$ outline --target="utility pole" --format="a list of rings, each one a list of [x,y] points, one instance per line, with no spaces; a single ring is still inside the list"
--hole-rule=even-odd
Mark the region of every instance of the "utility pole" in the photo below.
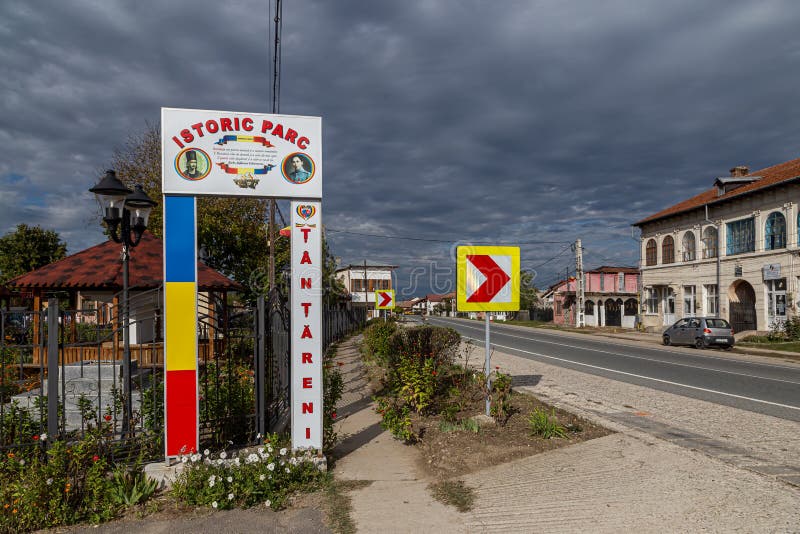
[[[582,249],[582,244],[581,239],[577,239],[575,245],[576,267],[576,294],[577,300],[576,327],[585,327],[585,316],[584,312],[585,294]]]
[[[274,20],[275,26],[274,43],[273,66],[272,109],[272,113],[278,113],[279,109],[280,80],[281,47],[282,11],[281,0],[276,0],[275,15]],[[273,199],[269,199],[269,214],[268,233],[269,255],[268,278],[270,295],[275,288],[275,221],[276,201]]]
[[[364,286],[365,308],[365,320],[368,320],[368,300],[367,277],[367,263],[365,258],[364,263]]]

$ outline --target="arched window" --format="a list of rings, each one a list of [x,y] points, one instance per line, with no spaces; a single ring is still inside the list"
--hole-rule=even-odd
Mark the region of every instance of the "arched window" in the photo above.
[[[662,263],[667,264],[674,263],[674,239],[670,236],[666,236],[662,243]]]
[[[638,312],[638,300],[631,298],[625,301],[624,306],[624,316],[635,316]]]
[[[786,222],[784,216],[778,212],[771,213],[767,219],[765,229],[765,250],[772,250],[786,247]]]
[[[584,310],[585,315],[594,315],[594,302],[590,300],[587,300],[585,304],[585,312]]]
[[[718,236],[717,229],[712,226],[708,226],[703,232],[702,245],[703,243],[703,258],[705,259],[717,257],[718,251]]]
[[[694,232],[688,231],[684,234],[682,242],[683,254],[683,261],[694,261],[696,258],[696,244]]]
[[[657,245],[655,239],[650,239],[646,245],[646,266],[652,266],[657,264]]]

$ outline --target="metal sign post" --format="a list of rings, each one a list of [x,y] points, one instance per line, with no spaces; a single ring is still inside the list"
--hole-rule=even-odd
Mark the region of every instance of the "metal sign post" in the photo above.
[[[487,393],[485,405],[485,414],[490,417],[491,407],[491,390],[492,386],[491,375],[491,357],[490,334],[490,320],[488,312],[485,315],[485,372],[487,389]]]

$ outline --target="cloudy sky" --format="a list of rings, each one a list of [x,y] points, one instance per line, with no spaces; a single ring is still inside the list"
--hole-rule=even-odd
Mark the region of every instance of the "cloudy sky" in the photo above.
[[[575,264],[568,243],[582,238],[588,268],[606,264],[637,265],[639,243],[631,237],[631,223],[711,186],[714,179],[740,163],[754,170],[797,157],[800,144],[800,7],[793,0],[527,0],[446,0],[362,1],[284,0],[280,113],[322,116],[325,171],[323,214],[334,253],[345,264],[366,261],[399,266],[397,286],[407,294],[449,290],[454,244],[521,244],[523,268],[536,269],[538,286],[546,286]],[[263,113],[271,110],[270,36],[272,1],[53,0],[0,2],[0,233],[22,222],[58,230],[72,253],[103,240],[89,188],[127,138],[159,120],[161,106]]]

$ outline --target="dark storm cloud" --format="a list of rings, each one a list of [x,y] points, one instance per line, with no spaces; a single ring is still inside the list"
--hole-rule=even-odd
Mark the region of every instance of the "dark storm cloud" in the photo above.
[[[532,268],[563,252],[540,268],[540,281],[556,278],[572,261],[568,243],[582,237],[589,265],[636,263],[638,248],[629,224],[710,186],[714,178],[741,163],[756,169],[796,157],[798,144],[796,90],[800,83],[799,13],[791,1],[506,1],[284,2],[281,113],[323,116],[325,172],[325,223],[333,230],[328,236],[343,264],[361,261],[399,265],[401,285],[421,265],[432,271],[449,268],[453,241],[523,243],[523,266]],[[87,212],[94,209],[86,189],[127,136],[158,120],[160,106],[269,112],[269,2],[85,2],[5,3],[0,8],[0,64],[8,75],[0,78],[0,141],[7,151],[0,161],[0,232],[20,222],[40,222],[63,233],[73,252],[102,238]],[[445,243],[371,237],[354,233],[439,239]]]

